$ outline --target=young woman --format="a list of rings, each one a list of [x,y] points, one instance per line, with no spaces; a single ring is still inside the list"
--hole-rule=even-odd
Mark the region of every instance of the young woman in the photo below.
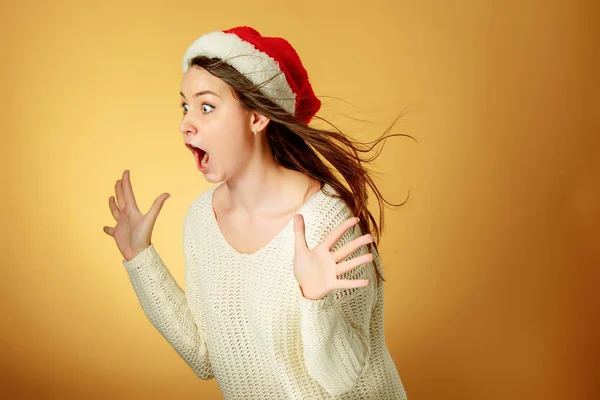
[[[356,144],[339,132],[316,129],[308,125],[320,107],[298,55],[289,43],[281,38],[265,37],[249,26],[204,34],[189,47],[184,56],[181,89],[183,117],[180,127],[186,147],[192,152],[198,170],[215,186],[199,195],[189,208],[183,225],[183,241],[186,264],[185,293],[175,282],[151,241],[151,231],[168,194],[159,195],[146,216],[139,212],[127,170],[117,182],[108,204],[117,225],[103,230],[115,239],[134,289],[149,320],[201,379],[215,378],[225,399],[406,399],[398,372],[385,344],[382,271],[372,231],[379,237],[379,229],[367,207],[366,184],[379,193],[361,163]]]

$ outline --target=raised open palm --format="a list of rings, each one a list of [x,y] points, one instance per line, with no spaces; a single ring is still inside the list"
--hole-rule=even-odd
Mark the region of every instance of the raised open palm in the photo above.
[[[373,261],[374,257],[372,253],[365,254],[347,261],[340,262],[364,245],[373,242],[372,235],[366,234],[353,240],[334,252],[330,252],[347,230],[351,228],[358,222],[359,218],[350,218],[337,226],[330,233],[322,242],[311,250],[306,245],[304,220],[302,214],[297,214],[294,218],[295,246],[294,267],[294,275],[305,298],[313,300],[322,299],[334,290],[341,289],[365,287],[370,283],[368,279],[337,279],[337,277],[367,262]]]
[[[125,260],[129,261],[142,251],[151,245],[151,237],[153,229],[159,213],[166,199],[170,197],[169,193],[164,193],[156,199],[147,214],[143,215],[138,208],[133,192],[130,177],[129,171],[125,170],[121,179],[117,180],[115,185],[116,201],[114,196],[109,197],[109,206],[112,214],[117,223],[115,227],[104,226],[103,229],[105,233],[114,238],[121,253]]]

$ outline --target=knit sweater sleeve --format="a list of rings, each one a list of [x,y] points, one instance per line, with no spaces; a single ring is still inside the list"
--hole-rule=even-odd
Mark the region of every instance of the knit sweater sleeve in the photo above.
[[[186,266],[185,279],[185,293],[178,285],[152,244],[130,260],[122,260],[136,294],[145,313],[152,324],[191,368],[197,376],[203,379],[210,379],[214,377],[209,356],[205,332],[203,328],[204,319],[199,306],[199,292],[195,270],[196,264],[196,253],[190,228],[190,220],[192,213],[188,212],[185,218],[183,233],[183,243]]]
[[[298,294],[301,313],[301,330],[305,362],[309,375],[314,379],[331,395],[338,396],[350,390],[368,367],[370,352],[370,325],[371,313],[379,292],[376,288],[376,273],[372,262],[368,262],[338,277],[338,279],[369,279],[369,286],[359,288],[335,290],[322,299],[313,300],[303,297],[300,289]],[[324,227],[313,232],[312,238],[307,237],[307,245],[312,248],[321,242],[334,228],[345,220],[353,216],[346,205],[330,212]],[[362,235],[359,226],[355,225],[351,230],[350,228],[330,251],[334,251]],[[363,246],[343,260],[349,260],[369,252],[367,246]],[[375,263],[379,265],[378,255],[374,249]]]

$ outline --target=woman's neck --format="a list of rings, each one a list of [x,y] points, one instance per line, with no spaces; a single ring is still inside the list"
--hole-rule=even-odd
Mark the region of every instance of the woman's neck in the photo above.
[[[256,165],[249,165],[239,177],[225,181],[219,195],[221,211],[228,212],[234,211],[239,214],[252,216],[277,214],[287,209],[301,206],[304,201],[303,197],[308,191],[308,187],[312,180],[307,176],[300,172],[288,169],[280,165],[271,157]]]

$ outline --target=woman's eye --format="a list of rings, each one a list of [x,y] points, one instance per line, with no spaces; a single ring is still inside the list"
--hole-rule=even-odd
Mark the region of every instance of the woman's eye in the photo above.
[[[206,103],[202,105],[202,112],[205,114],[211,112],[214,107]],[[187,114],[187,113],[189,110],[189,105],[184,103],[181,103],[181,108],[183,108],[183,114]]]

